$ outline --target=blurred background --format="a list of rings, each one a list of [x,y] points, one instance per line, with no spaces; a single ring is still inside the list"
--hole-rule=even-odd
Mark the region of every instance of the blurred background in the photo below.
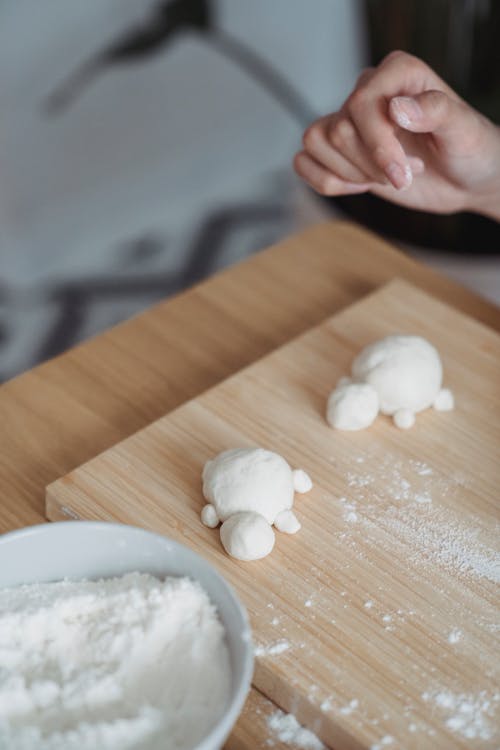
[[[377,63],[391,49],[402,48],[423,58],[468,100],[494,120],[500,122],[500,3],[490,0],[85,0],[4,0],[0,5],[0,381],[7,379],[312,222],[334,217],[351,218],[396,241],[404,249],[492,299],[500,301],[499,224],[469,214],[443,217],[393,207],[368,195],[336,200],[319,198],[295,177],[290,165],[306,125],[316,116],[339,108],[364,66]]]

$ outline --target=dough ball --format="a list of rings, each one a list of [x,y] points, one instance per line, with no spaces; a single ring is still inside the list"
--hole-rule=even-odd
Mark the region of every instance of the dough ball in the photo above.
[[[408,429],[412,427],[415,423],[415,414],[407,409],[401,409],[396,412],[393,416],[393,420],[395,425],[400,429]]]
[[[377,392],[371,385],[363,383],[350,383],[337,388],[330,394],[327,405],[327,420],[331,426],[337,429],[351,431],[364,429],[372,424],[379,412],[379,400]]]
[[[290,510],[285,510],[278,514],[275,520],[275,526],[280,532],[289,534],[293,534],[297,533],[301,529],[301,525],[294,513]]]
[[[312,481],[309,475],[302,469],[299,469],[292,472],[294,490],[299,493],[302,494],[309,492],[312,489],[313,485]]]
[[[275,541],[275,535],[271,526],[262,515],[252,512],[243,512],[233,515],[221,525],[220,536],[223,547],[230,556],[243,561],[248,561],[260,559],[266,556],[272,551]]]
[[[215,528],[219,523],[219,519],[216,510],[212,504],[208,504],[203,507],[201,514],[201,520],[204,525],[210,528]]]
[[[352,366],[352,373],[355,379],[371,384],[378,393],[381,413],[391,415],[402,409],[415,413],[432,406],[441,387],[442,377],[442,366],[438,352],[429,342],[419,336],[393,335],[367,346],[355,359]]]
[[[437,411],[450,411],[454,409],[454,397],[452,392],[446,388],[442,388],[437,395],[433,405]]]
[[[294,498],[294,488],[292,470],[286,461],[279,454],[260,448],[244,448],[225,451],[206,464],[203,471],[203,493],[206,500],[214,505],[219,519],[224,522],[235,513],[249,511],[259,513],[272,526],[278,513],[292,507]]]

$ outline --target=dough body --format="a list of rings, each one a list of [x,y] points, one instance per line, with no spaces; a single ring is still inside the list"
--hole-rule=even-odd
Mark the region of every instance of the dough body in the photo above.
[[[220,521],[224,522],[235,513],[249,511],[259,513],[272,525],[279,512],[292,508],[294,497],[294,488],[292,470],[286,461],[279,454],[260,448],[253,449],[236,449],[225,451],[212,460],[207,462],[203,471],[203,493],[206,500],[214,505]]]
[[[401,410],[406,410],[416,413],[432,406],[441,387],[442,377],[442,366],[438,352],[429,342],[418,336],[395,335],[389,336],[366,347],[355,359],[352,366],[352,373],[355,379],[372,385],[378,393],[380,404],[380,410],[383,414],[392,415]]]

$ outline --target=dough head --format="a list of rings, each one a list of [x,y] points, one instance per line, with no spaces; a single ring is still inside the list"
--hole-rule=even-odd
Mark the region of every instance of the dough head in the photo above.
[[[264,517],[257,513],[251,512],[241,512],[232,516],[221,525],[220,536],[223,547],[230,556],[243,561],[249,561],[261,559],[266,556],[272,551],[275,541],[275,535],[271,526]]]
[[[379,411],[379,399],[377,391],[370,384],[350,382],[336,388],[329,396],[327,406],[327,420],[331,426],[339,430],[354,431],[367,428],[375,421]]]

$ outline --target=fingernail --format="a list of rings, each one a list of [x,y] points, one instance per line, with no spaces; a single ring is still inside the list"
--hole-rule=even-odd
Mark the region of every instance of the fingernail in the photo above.
[[[395,97],[391,100],[391,104],[394,115],[399,125],[404,128],[409,126],[412,122],[416,122],[422,118],[422,111],[420,106],[416,100],[410,97],[402,97]]]
[[[413,177],[411,169],[407,164],[404,168],[395,162],[391,162],[386,169],[386,173],[394,187],[395,187],[399,190],[403,190],[408,188],[411,186]]]

